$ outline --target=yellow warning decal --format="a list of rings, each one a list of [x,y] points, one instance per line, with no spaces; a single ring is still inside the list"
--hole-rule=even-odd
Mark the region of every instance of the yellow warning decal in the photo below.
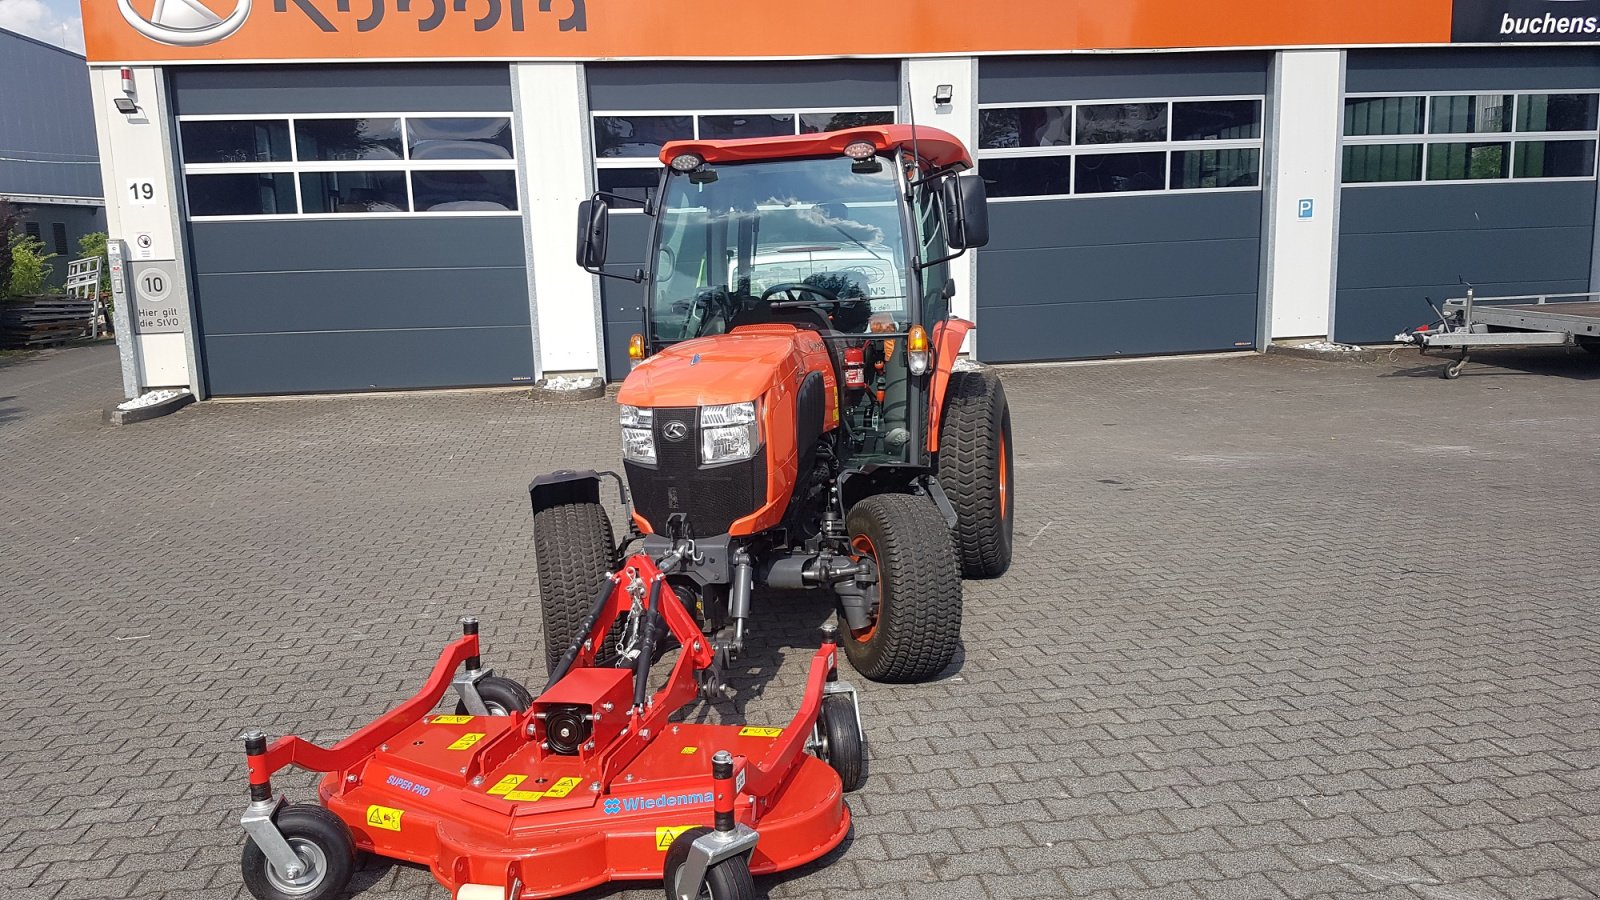
[[[401,831],[401,821],[404,811],[379,805],[369,805],[366,814],[366,823],[373,827],[396,832]]]
[[[434,717],[430,720],[432,724],[465,724],[471,722],[474,717],[470,715],[439,715]]]
[[[575,777],[566,777],[559,780],[549,788],[544,791],[544,796],[555,798],[561,798],[566,796],[577,786],[582,782],[582,779]]]
[[[503,795],[517,788],[528,776],[520,774],[512,774],[504,777],[486,792],[490,795]]]
[[[509,790],[504,795],[507,800],[518,802],[531,802],[539,800],[543,795],[542,793],[537,791]]]
[[[691,755],[697,752],[699,749],[695,746],[686,746],[680,751],[682,755]]]
[[[775,738],[781,735],[783,729],[776,727],[763,727],[748,726],[740,728],[739,736]]]
[[[463,735],[454,742],[448,746],[448,750],[466,750],[472,747],[483,738],[486,736],[485,733],[468,733]]]
[[[663,852],[667,851],[678,836],[696,826],[690,825],[681,825],[679,826],[657,826],[656,831],[656,849]]]

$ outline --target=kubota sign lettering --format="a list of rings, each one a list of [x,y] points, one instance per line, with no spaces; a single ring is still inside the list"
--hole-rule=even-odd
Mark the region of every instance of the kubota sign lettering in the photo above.
[[[825,0],[783,4],[772,0],[699,0],[687,5],[666,0],[82,0],[89,60],[108,63],[225,60],[277,60],[793,58],[857,55],[884,56],[1109,49],[1303,46],[1449,42],[1452,0],[1232,0],[1219,5],[1180,0],[1018,0],[997,6],[951,4],[948,0],[905,0],[895,3]]]

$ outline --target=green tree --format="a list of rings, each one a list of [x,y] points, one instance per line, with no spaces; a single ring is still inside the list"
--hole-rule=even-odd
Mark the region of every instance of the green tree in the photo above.
[[[10,285],[12,265],[12,254],[10,236],[20,228],[22,217],[22,210],[9,202],[0,199],[0,298],[10,295]]]
[[[13,232],[10,237],[11,266],[9,290],[13,295],[22,296],[41,294],[46,291],[48,280],[55,268],[48,262],[57,255],[45,252],[46,248],[42,240],[22,232]]]

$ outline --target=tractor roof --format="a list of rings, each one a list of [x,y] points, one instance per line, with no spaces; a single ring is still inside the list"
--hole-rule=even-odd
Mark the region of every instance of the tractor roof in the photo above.
[[[916,151],[939,168],[955,165],[971,168],[973,159],[957,137],[942,130],[925,126],[893,125],[866,126],[813,134],[742,139],[671,141],[663,147],[660,157],[663,164],[670,164],[673,158],[685,153],[692,153],[711,163],[726,162],[746,162],[791,158],[841,156],[848,144],[860,141],[872,142],[881,153],[901,146],[909,150],[915,145]]]

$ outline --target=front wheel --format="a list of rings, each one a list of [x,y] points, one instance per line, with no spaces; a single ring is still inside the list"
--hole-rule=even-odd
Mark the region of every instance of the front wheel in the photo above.
[[[856,557],[872,558],[877,568],[876,603],[868,610],[868,627],[851,631],[847,622],[841,621],[841,643],[853,667],[865,677],[880,682],[919,682],[933,677],[950,665],[958,649],[962,614],[962,583],[947,523],[929,498],[896,494],[870,495],[852,508],[846,522]]]
[[[1002,383],[992,371],[952,372],[940,424],[938,478],[958,515],[954,538],[963,575],[969,578],[989,578],[1001,576],[1010,566],[1013,550],[1014,478],[1010,411]]]
[[[705,878],[695,896],[699,900],[755,900],[756,894],[753,881],[745,856],[734,856],[716,863],[707,870]],[[694,840],[703,835],[711,833],[712,829],[703,826],[687,830],[674,839],[667,853],[664,866],[664,888],[668,900],[681,900],[675,889],[676,874],[688,858]]]
[[[860,788],[865,780],[865,756],[864,738],[858,722],[855,705],[849,697],[841,694],[834,694],[824,697],[818,721],[818,729],[821,742],[818,756],[840,776],[843,792],[852,792]]]
[[[601,504],[581,499],[572,499],[538,510],[534,517],[534,539],[548,672],[553,672],[586,619],[602,577],[615,566],[615,548],[610,520]],[[608,639],[597,653],[596,664],[607,665],[616,658]]]
[[[301,871],[293,874],[279,871],[252,840],[247,840],[243,848],[241,866],[244,883],[252,895],[260,900],[329,900],[343,893],[354,870],[355,848],[348,827],[337,815],[324,807],[311,805],[294,805],[282,809],[275,819],[276,825],[301,862]]]

